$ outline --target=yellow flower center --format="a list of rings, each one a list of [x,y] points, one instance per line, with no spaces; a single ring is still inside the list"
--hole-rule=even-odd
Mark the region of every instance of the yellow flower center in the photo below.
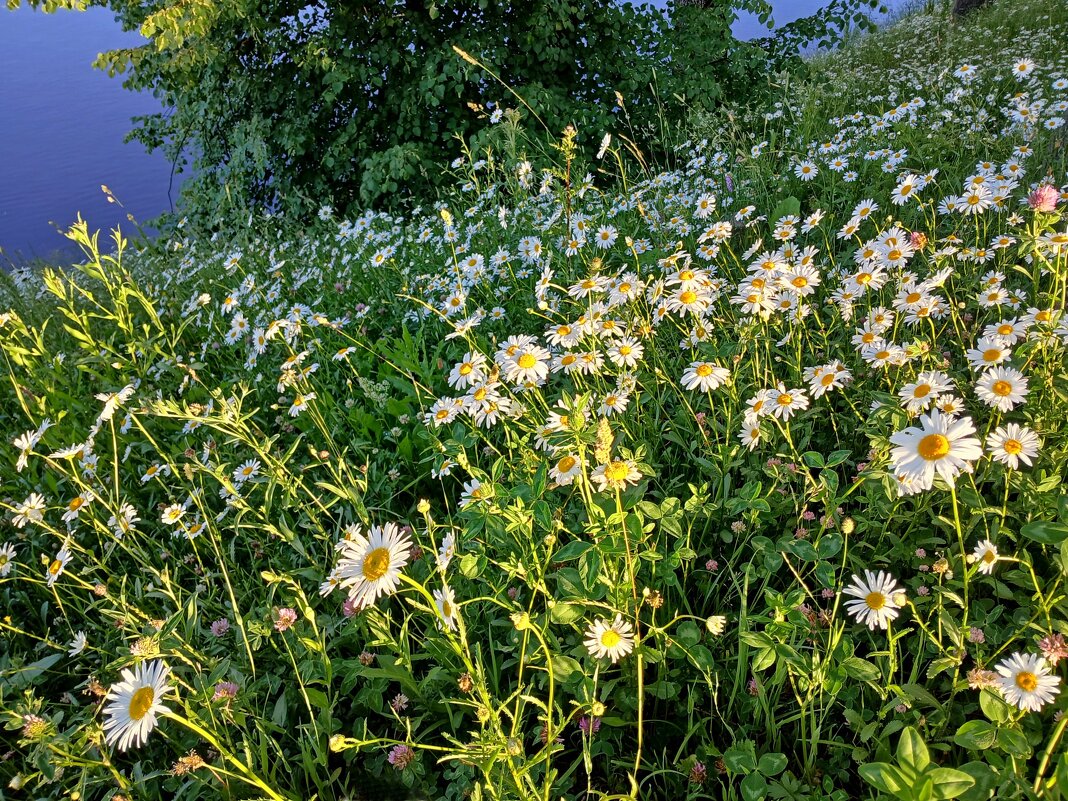
[[[986,564],[990,564],[995,562],[997,558],[996,554],[992,550],[988,550],[984,552],[982,558],[982,562]]]
[[[466,362],[460,366],[459,371],[459,375],[466,376],[472,373],[474,368],[472,363]]]
[[[886,258],[890,261],[895,261],[899,260],[903,256],[900,250],[895,248],[889,251]]]
[[[557,471],[561,473],[566,473],[573,469],[573,468],[577,462],[576,458],[572,456],[565,456],[557,462]]]
[[[630,355],[633,351],[632,347],[628,345],[621,345],[618,350],[619,354],[622,356],[626,356]]]
[[[934,433],[924,436],[920,441],[917,448],[919,455],[924,459],[928,461],[934,461],[945,457],[950,452],[950,443],[947,437],[941,434]]]
[[[48,573],[54,576],[59,574],[63,567],[63,563],[58,559],[54,559],[51,563],[48,568]]]
[[[447,419],[450,413],[449,409],[440,409],[435,415],[436,420],[443,420]]]
[[[1013,327],[1008,324],[1004,324],[999,326],[997,330],[998,334],[1003,336],[1007,336],[1013,334]]]
[[[821,378],[820,382],[822,386],[827,387],[831,386],[834,382],[836,377],[834,373],[825,373]]]
[[[537,359],[530,353],[525,353],[520,356],[517,363],[519,367],[525,370],[528,370],[534,367],[537,363]]]
[[[792,285],[797,288],[803,288],[809,284],[808,279],[803,276],[796,276],[791,282]]]
[[[484,387],[479,387],[473,394],[473,398],[477,401],[481,402],[486,398],[488,394],[488,390]]]
[[[879,592],[873,591],[866,596],[865,599],[866,605],[871,609],[877,611],[881,610],[886,604],[886,599],[885,595]]]
[[[682,292],[679,299],[682,304],[688,305],[693,303],[696,301],[697,297],[696,293],[690,290],[685,290],[687,291]]]
[[[885,350],[881,350],[874,355],[877,360],[882,360],[887,359],[890,355],[890,351],[883,349]]]
[[[777,399],[777,403],[781,406],[787,406],[791,405],[793,400],[791,394],[784,393],[779,395]]]
[[[922,297],[921,293],[917,292],[912,292],[907,295],[906,299],[906,303],[912,304],[918,302]]]
[[[924,398],[929,394],[931,389],[930,385],[924,384],[917,386],[914,391],[913,394],[915,398]]]
[[[1005,452],[1012,455],[1019,454],[1023,449],[1022,443],[1014,439],[1008,439],[1003,444],[1003,448]]]
[[[570,326],[566,325],[560,325],[556,330],[557,335],[562,337],[566,337],[570,334],[572,330]]]
[[[391,561],[389,549],[385,547],[379,547],[370,551],[364,559],[362,570],[363,578],[368,581],[376,581],[383,577],[388,571]]]
[[[608,629],[601,634],[601,644],[606,648],[611,649],[618,645],[622,639],[618,632],[612,629]]]
[[[624,282],[619,285],[618,289],[620,293],[628,293],[631,289],[633,285],[628,282]]]
[[[71,500],[68,507],[69,511],[77,511],[84,504],[84,500],[80,495]]]
[[[561,360],[561,364],[565,366],[569,366],[575,362],[577,357],[574,355],[569,353],[564,355]]]
[[[604,472],[604,476],[611,482],[618,483],[626,480],[630,471],[629,467],[625,462],[616,460],[607,465]]]
[[[695,273],[691,270],[684,270],[679,273],[679,277],[681,281],[692,281],[695,277]]]
[[[1003,380],[999,380],[994,382],[991,387],[993,393],[1001,397],[1005,397],[1011,394],[1013,388],[1011,383]]]
[[[153,687],[142,687],[136,691],[130,699],[128,712],[130,717],[135,721],[139,721],[146,715],[153,705],[155,693]]]
[[[857,275],[855,280],[858,285],[866,285],[871,282],[873,278],[872,273],[864,272]]]
[[[711,375],[713,371],[711,365],[705,364],[699,364],[696,369],[696,375],[703,377],[707,377]]]
[[[1027,671],[1022,671],[1017,674],[1015,681],[1018,688],[1025,692],[1034,692],[1038,685],[1038,681],[1037,677],[1034,673]]]

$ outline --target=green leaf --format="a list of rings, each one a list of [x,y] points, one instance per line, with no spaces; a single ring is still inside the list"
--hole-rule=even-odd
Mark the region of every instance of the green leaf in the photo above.
[[[723,755],[724,763],[730,772],[737,774],[748,774],[756,770],[757,764],[755,753],[755,747],[752,741],[744,741],[726,750]]]
[[[998,733],[995,727],[986,721],[974,720],[965,723],[957,730],[953,739],[956,744],[964,748],[977,751],[985,750],[992,747],[996,743]]]
[[[863,681],[875,681],[881,676],[881,672],[875,664],[860,657],[849,657],[842,662],[842,667],[848,676]]]
[[[1068,539],[1068,525],[1046,521],[1038,521],[1023,525],[1020,530],[1021,535],[1042,544],[1052,545],[1061,543]]]
[[[577,540],[568,543],[555,552],[552,557],[552,561],[557,562],[567,562],[578,558],[588,550],[593,547],[593,543],[581,540]]]
[[[862,778],[882,793],[887,793],[898,795],[910,786],[901,772],[896,766],[886,763],[871,763],[860,766],[859,771]]]
[[[584,614],[584,607],[577,604],[558,602],[550,609],[550,619],[553,623],[564,624],[572,623],[582,618]]]
[[[933,795],[934,799],[951,799],[956,798],[969,789],[975,784],[975,780],[969,775],[963,771],[950,768],[934,768],[926,773],[934,784]]]
[[[994,790],[998,782],[998,776],[995,770],[984,762],[974,761],[961,766],[959,770],[969,776],[974,782],[973,786],[960,794],[961,801],[987,801],[993,796]]]
[[[758,762],[757,769],[760,773],[767,777],[774,777],[783,771],[786,767],[788,763],[787,757],[783,754],[779,753],[769,753],[761,756]]]
[[[915,728],[908,726],[902,730],[899,741],[896,755],[899,763],[914,770],[918,773],[922,773],[930,761],[928,749],[921,736]]]
[[[582,673],[581,664],[575,659],[562,654],[555,654],[552,659],[552,664],[555,677],[558,681],[566,681],[576,672]]]
[[[1015,757],[1025,758],[1029,756],[1032,750],[1023,732],[1017,729],[1005,728],[1001,728],[997,730],[997,745],[1008,753]]]
[[[747,775],[742,781],[740,787],[741,795],[744,801],[761,801],[766,797],[767,791],[767,783],[765,777],[758,772],[754,772]]]
[[[980,694],[980,707],[988,719],[997,724],[1003,724],[1008,722],[1012,714],[1012,708],[1000,695],[989,689],[983,688]]]

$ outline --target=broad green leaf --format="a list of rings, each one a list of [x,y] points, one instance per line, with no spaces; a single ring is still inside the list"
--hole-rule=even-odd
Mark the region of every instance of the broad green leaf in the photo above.
[[[896,754],[898,762],[918,772],[922,772],[930,762],[928,749],[922,738],[916,729],[910,726],[903,729],[901,733]]]
[[[965,723],[957,730],[953,739],[956,744],[964,748],[979,751],[991,748],[996,742],[998,733],[996,728],[986,721],[973,720]]]
[[[956,798],[969,789],[975,784],[975,780],[968,774],[960,770],[949,768],[933,768],[926,774],[934,784],[933,798],[941,800]]]
[[[1026,524],[1020,528],[1020,535],[1042,544],[1055,545],[1068,540],[1068,525],[1046,521],[1039,521]]]

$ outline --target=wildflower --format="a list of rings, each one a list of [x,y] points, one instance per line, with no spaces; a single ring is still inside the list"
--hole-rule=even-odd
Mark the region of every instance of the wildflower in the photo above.
[[[599,618],[589,625],[584,643],[592,656],[599,658],[608,657],[614,663],[632,651],[634,646],[633,629],[630,623],[622,620],[621,615],[617,614],[613,622],[609,623],[604,618]]]
[[[387,760],[397,771],[403,771],[416,757],[415,751],[407,745],[396,745],[390,751]]]
[[[998,674],[993,671],[986,670],[979,668],[974,668],[968,672],[967,677],[969,688],[975,690],[980,690],[984,688],[996,686],[998,679]]]
[[[847,611],[872,630],[876,628],[887,629],[890,621],[898,617],[900,604],[895,600],[901,591],[893,577],[882,571],[875,573],[865,569],[865,579],[855,574],[852,578],[853,584],[843,590],[844,594],[852,596],[857,599],[845,602]]]
[[[157,726],[157,715],[171,711],[161,703],[161,699],[172,690],[167,681],[171,670],[160,660],[140,664],[134,669],[123,669],[121,673],[122,681],[110,687],[103,712],[105,717],[103,726],[106,743],[124,751],[132,745],[138,747],[145,742],[149,734]]]
[[[438,612],[442,619],[446,628],[451,631],[456,629],[457,624],[456,617],[455,595],[452,589],[445,584],[441,590],[434,590],[433,596]]]
[[[42,738],[47,732],[49,727],[48,721],[44,718],[34,714],[27,714],[22,717],[22,737],[28,740],[36,740]]]
[[[1060,195],[1056,187],[1049,184],[1042,184],[1028,196],[1028,204],[1034,211],[1045,213],[1051,213],[1055,211]]]
[[[569,454],[560,458],[550,470],[549,473],[550,478],[555,482],[557,486],[566,486],[572,484],[581,471],[581,462],[577,456]]]
[[[988,539],[984,539],[977,544],[973,552],[969,557],[970,562],[978,563],[978,572],[988,575],[992,573],[996,562],[998,559],[998,552],[996,546]]]
[[[1068,658],[1068,644],[1062,634],[1056,633],[1043,638],[1038,644],[1039,649],[1050,665],[1055,667],[1058,662],[1062,659]]]
[[[977,396],[986,404],[1003,412],[1009,412],[1016,406],[1025,402],[1028,391],[1028,380],[1020,371],[1008,366],[996,366],[984,372],[977,382],[975,388]]]
[[[483,487],[482,483],[479,479],[473,478],[469,481],[464,483],[460,501],[461,508],[465,508],[491,497],[491,487]]]
[[[606,492],[611,489],[621,490],[632,484],[636,484],[641,478],[641,474],[634,463],[630,460],[624,459],[617,459],[607,463],[599,465],[591,474],[590,479],[597,487],[599,491]]]
[[[261,464],[258,459],[253,458],[246,461],[234,470],[233,475],[233,480],[236,485],[240,485],[256,476],[260,470]]]
[[[68,656],[73,657],[77,656],[83,651],[87,644],[87,636],[84,631],[79,631],[72,640],[68,647]]]
[[[809,404],[809,399],[803,389],[788,389],[780,382],[777,389],[769,392],[769,399],[771,406],[771,414],[785,422],[789,420],[796,411],[808,408]]]
[[[203,758],[198,755],[195,750],[191,750],[188,755],[180,757],[171,770],[171,774],[175,776],[184,776],[206,765]]]
[[[725,616],[721,615],[714,615],[706,619],[706,626],[708,630],[712,635],[717,636],[721,635],[725,629],[727,620]]]
[[[339,544],[340,557],[338,567],[342,580],[342,586],[348,588],[351,600],[367,607],[374,604],[378,597],[393,594],[400,582],[400,571],[408,561],[411,541],[392,521],[383,527],[372,526],[367,537],[357,531],[351,539],[344,539]]]
[[[48,587],[52,587],[57,579],[64,571],[72,556],[67,544],[65,543],[56,555],[54,559],[49,563],[46,571]]]
[[[213,695],[212,701],[225,700],[229,701],[235,698],[239,690],[239,685],[235,682],[221,681],[216,684]]]
[[[410,699],[402,693],[398,693],[390,702],[391,707],[396,714],[405,711],[408,707]]]
[[[692,362],[684,372],[681,379],[682,386],[686,389],[707,392],[717,389],[729,379],[730,374],[727,369],[710,362]]]
[[[1060,691],[1060,676],[1051,675],[1048,663],[1040,655],[1024,654],[1017,652],[994,667],[1000,676],[997,680],[997,685],[1007,702],[1022,710],[1039,711],[1043,705],[1051,702]]]
[[[10,543],[6,543],[0,547],[0,578],[9,576],[14,566],[17,553],[16,548]]]
[[[213,636],[217,638],[222,638],[229,630],[230,624],[227,618],[221,618],[212,622],[210,626],[210,630]]]
[[[601,719],[598,717],[593,717],[586,715],[581,715],[578,721],[578,726],[581,732],[588,737],[591,737],[598,732],[601,726]]]
[[[988,435],[986,445],[992,459],[1005,465],[1014,470],[1019,469],[1020,461],[1029,467],[1037,455],[1042,441],[1035,432],[1028,428],[1013,423],[1009,423],[996,429]]]
[[[284,632],[293,626],[298,617],[297,612],[291,608],[279,608],[274,611],[273,617],[274,619],[274,628],[279,632]]]
[[[444,571],[450,563],[455,553],[455,536],[452,532],[448,532],[444,537],[439,548],[437,559],[437,563],[439,570]]]
[[[688,773],[688,778],[691,783],[702,785],[705,783],[708,777],[708,771],[706,766],[701,761],[695,761]]]
[[[289,416],[296,417],[308,407],[310,401],[316,398],[316,393],[313,392],[305,394],[298,394],[294,399],[289,409]]]
[[[995,366],[1007,360],[1011,355],[1010,349],[997,337],[984,337],[979,338],[975,348],[966,350],[965,356],[974,370],[984,370]]]
[[[922,488],[927,489],[931,487],[935,473],[940,474],[947,483],[952,484],[959,472],[971,472],[970,462],[982,457],[981,442],[974,435],[975,427],[969,418],[955,420],[947,417],[935,409],[930,415],[921,415],[918,427],[911,427],[891,435],[890,442],[895,446],[891,452],[895,473],[900,477],[918,482]]]

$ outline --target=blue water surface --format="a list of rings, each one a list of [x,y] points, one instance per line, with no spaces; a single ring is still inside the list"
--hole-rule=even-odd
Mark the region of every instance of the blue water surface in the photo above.
[[[51,15],[25,8],[10,12],[0,4],[0,245],[6,257],[14,259],[73,252],[76,248],[55,229],[70,227],[79,211],[92,227],[107,230],[120,224],[124,232],[137,233],[126,217],[130,213],[141,223],[169,210],[178,193],[177,175],[172,186],[171,163],[159,153],[148,154],[138,142],[124,143],[125,134],[134,127],[130,117],[160,111],[160,103],[149,94],[124,90],[120,77],[111,78],[90,66],[100,51],[138,45],[145,41],[135,32],[124,32],[108,10],[94,7],[84,12],[59,11]],[[107,185],[124,207],[108,202],[100,186]]]

